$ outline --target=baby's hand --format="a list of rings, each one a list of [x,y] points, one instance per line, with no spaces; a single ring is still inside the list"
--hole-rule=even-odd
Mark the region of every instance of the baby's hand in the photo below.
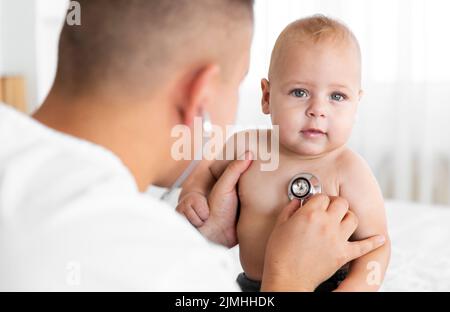
[[[206,196],[200,193],[196,192],[189,192],[183,196],[180,200],[176,209],[179,213],[184,214],[186,218],[190,221],[191,224],[197,227],[202,226],[209,216],[209,209]]]

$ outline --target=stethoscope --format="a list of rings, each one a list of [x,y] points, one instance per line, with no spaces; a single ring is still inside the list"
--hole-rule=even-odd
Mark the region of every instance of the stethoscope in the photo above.
[[[308,173],[301,173],[296,175],[290,180],[288,188],[288,197],[291,201],[295,198],[301,201],[300,202],[301,206],[311,197],[316,194],[322,193],[322,187],[320,182],[318,178],[312,174]]]
[[[189,165],[185,170],[169,188],[160,198],[162,200],[168,200],[173,191],[180,187],[189,176],[194,170],[202,159],[203,150],[205,146],[209,140],[211,136],[212,130],[212,124],[208,113],[203,111],[202,118],[202,149],[196,151],[196,155]]]

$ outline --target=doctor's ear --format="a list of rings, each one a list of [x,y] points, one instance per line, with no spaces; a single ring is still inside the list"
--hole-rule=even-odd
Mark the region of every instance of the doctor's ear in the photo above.
[[[270,84],[268,80],[264,78],[261,81],[262,98],[261,100],[262,110],[264,114],[270,114]]]
[[[179,109],[182,123],[188,126],[192,125],[195,117],[200,117],[203,111],[208,109],[217,99],[220,82],[220,67],[216,64],[211,64],[202,68],[194,73],[187,82],[183,96]]]

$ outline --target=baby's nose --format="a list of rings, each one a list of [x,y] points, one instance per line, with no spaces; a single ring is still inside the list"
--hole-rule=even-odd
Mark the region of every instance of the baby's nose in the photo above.
[[[310,111],[309,113],[308,111],[308,116],[311,117],[325,117],[325,114],[320,112],[316,112]]]
[[[317,118],[322,117],[326,117],[326,113],[324,105],[323,105],[317,101],[316,101],[310,105],[307,110],[306,113],[308,117],[312,117]]]

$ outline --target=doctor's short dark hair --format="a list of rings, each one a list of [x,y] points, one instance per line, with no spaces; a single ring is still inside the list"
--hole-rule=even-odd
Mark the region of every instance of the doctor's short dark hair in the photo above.
[[[80,5],[81,25],[70,25],[64,22],[59,41],[57,70],[54,87],[66,94],[73,94],[77,95],[103,93],[112,90],[123,89],[130,93],[138,93],[140,86],[148,88],[155,87],[168,76],[173,68],[182,64],[183,60],[200,58],[211,59],[218,56],[226,56],[228,50],[233,48],[229,43],[244,25],[253,25],[253,0],[77,0]]]

